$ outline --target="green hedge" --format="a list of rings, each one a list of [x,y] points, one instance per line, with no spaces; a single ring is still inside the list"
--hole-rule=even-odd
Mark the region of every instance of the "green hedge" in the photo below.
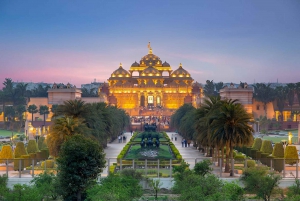
[[[298,161],[298,155],[297,150],[295,146],[287,146],[285,150],[284,159],[285,157],[285,163],[288,164],[293,165],[297,163]]]
[[[274,150],[273,148],[272,156],[278,158],[283,158],[284,156],[284,149],[282,143],[275,143]]]
[[[45,165],[46,165],[46,169],[50,169],[54,168],[54,160],[45,160],[47,161],[43,161],[41,164],[41,168],[44,169],[45,169]]]
[[[274,158],[273,161],[273,166],[274,170],[279,172],[283,171],[284,167],[284,159],[282,158]]]
[[[259,150],[261,149],[262,141],[262,139],[260,138],[255,138],[254,142],[252,146],[252,149]]]
[[[30,153],[36,153],[38,151],[38,147],[36,141],[34,140],[29,140],[27,147],[27,151],[28,155]]]
[[[30,155],[23,155],[20,157],[24,159],[24,167],[29,167],[31,165],[32,161],[30,158]]]
[[[23,155],[27,155],[27,151],[26,150],[23,142],[18,142],[14,151],[14,156],[15,158],[19,158]]]
[[[260,151],[266,153],[272,154],[273,150],[272,144],[270,140],[263,140]]]
[[[247,168],[255,167],[256,163],[255,160],[247,160]]]
[[[14,161],[14,170],[17,171],[21,170],[21,172],[24,168],[24,159],[22,158],[15,158]],[[20,162],[21,164],[21,169],[19,169],[19,164],[20,166],[19,161],[22,161]]]

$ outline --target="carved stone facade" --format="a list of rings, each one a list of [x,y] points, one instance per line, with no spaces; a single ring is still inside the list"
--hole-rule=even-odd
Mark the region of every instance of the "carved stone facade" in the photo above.
[[[134,62],[128,71],[123,68],[122,64],[120,64],[119,68],[113,72],[108,80],[108,83],[104,83],[99,89],[99,93],[104,93],[107,95],[109,104],[114,105],[127,111],[131,116],[146,115],[163,115],[168,116],[185,103],[192,104],[197,107],[197,100],[201,97],[202,87],[197,83],[193,83],[193,80],[189,72],[184,69],[181,64],[177,69],[173,71],[169,63],[165,62],[162,62],[160,58],[152,53],[152,48],[149,46],[149,53],[141,58],[140,62]]]

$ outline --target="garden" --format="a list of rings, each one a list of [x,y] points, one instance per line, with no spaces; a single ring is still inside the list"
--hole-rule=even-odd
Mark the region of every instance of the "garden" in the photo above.
[[[110,167],[110,173],[114,173],[123,169],[130,168],[136,169],[138,171],[149,177],[172,177],[172,167],[180,164],[182,157],[177,149],[168,136],[165,132],[158,132],[154,129],[145,129],[145,132],[135,132],[132,137],[130,141],[125,145],[123,149],[120,153],[117,158],[117,163],[113,163]]]

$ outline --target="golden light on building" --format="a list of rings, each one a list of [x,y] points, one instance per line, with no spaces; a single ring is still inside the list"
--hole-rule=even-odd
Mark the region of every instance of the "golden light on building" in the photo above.
[[[149,50],[148,54],[141,58],[140,62],[134,62],[131,66],[128,71],[123,68],[122,64],[120,64],[119,68],[113,72],[108,80],[109,84],[105,84],[100,87],[100,92],[106,91],[109,104],[114,105],[125,110],[133,116],[140,115],[156,115],[157,111],[163,111],[164,115],[172,115],[173,110],[177,109],[185,103],[189,103],[195,105],[196,100],[191,97],[195,96],[191,92],[195,93],[193,89],[194,84],[189,72],[184,69],[181,63],[177,69],[173,71],[169,63],[160,61],[162,60],[152,52],[152,48],[148,45]],[[198,84],[196,92],[200,95],[199,85]],[[169,76],[163,75],[165,72]]]

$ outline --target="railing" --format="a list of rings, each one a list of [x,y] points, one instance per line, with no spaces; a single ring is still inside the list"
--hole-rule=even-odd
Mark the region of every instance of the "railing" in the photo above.
[[[173,178],[173,167],[180,165],[180,161],[176,160],[151,160],[147,159],[141,160],[128,160],[113,158],[106,158],[106,166],[100,175],[105,177],[113,172],[116,173],[125,169],[134,169],[140,172],[145,176],[159,178]],[[51,160],[39,161],[36,159],[0,159],[0,176],[5,174],[9,177],[15,177],[19,178],[24,177],[33,177],[46,171],[56,174],[57,172],[57,166]],[[299,159],[278,159],[262,158],[259,160],[252,160],[248,159],[242,160],[234,160],[234,172],[236,176],[241,175],[247,168],[255,166],[263,166],[276,173],[280,174],[284,178],[299,178]],[[212,169],[213,167],[213,173],[221,177],[227,177],[230,175],[224,172],[225,168],[225,163],[219,158],[217,162],[213,162]],[[203,158],[185,158],[185,162],[188,162],[190,170],[194,168],[195,164],[203,160]],[[231,160],[229,160],[229,167],[231,164]],[[293,163],[293,165],[287,164],[285,163]],[[212,158],[206,157],[210,160]]]

